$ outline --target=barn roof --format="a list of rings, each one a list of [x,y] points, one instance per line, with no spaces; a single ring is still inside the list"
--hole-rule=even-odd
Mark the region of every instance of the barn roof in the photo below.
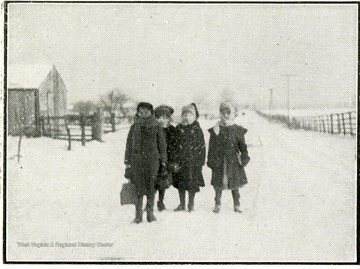
[[[54,66],[50,64],[18,64],[16,65],[8,65],[7,72],[7,88],[39,88],[41,84],[46,78]]]

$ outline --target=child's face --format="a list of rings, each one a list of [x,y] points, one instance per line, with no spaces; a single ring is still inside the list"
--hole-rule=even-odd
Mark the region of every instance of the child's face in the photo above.
[[[234,120],[235,118],[235,111],[232,109],[225,108],[220,111],[220,115],[221,119],[226,121],[230,120]]]
[[[151,116],[151,110],[144,108],[140,108],[138,112],[138,116],[141,118],[147,118]]]
[[[195,120],[196,118],[194,114],[190,112],[186,112],[182,114],[182,117],[185,123],[190,124],[192,124]]]
[[[161,126],[161,127],[166,128],[170,125],[170,118],[164,115],[161,116],[157,119]]]

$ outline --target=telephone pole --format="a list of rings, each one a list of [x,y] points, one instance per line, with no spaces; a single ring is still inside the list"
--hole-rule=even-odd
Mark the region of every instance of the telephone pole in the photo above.
[[[269,110],[272,110],[273,96],[273,89],[269,89],[270,91],[270,95],[269,106]]]
[[[288,127],[291,128],[290,121],[290,78],[298,75],[295,74],[286,74],[281,76],[285,76],[287,80],[287,113],[288,123]]]

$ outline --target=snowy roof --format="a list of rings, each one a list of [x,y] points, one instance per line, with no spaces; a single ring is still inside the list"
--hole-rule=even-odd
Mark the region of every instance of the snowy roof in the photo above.
[[[49,73],[53,67],[51,64],[19,64],[15,65],[8,65],[7,72],[7,88],[39,88],[41,84],[46,78]]]

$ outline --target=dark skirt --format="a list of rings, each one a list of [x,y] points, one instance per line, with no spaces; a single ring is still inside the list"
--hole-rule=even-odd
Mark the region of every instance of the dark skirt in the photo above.
[[[173,184],[175,188],[182,190],[186,190],[194,192],[199,192],[201,187],[205,186],[205,185],[202,173],[202,166],[184,165],[183,165],[180,170],[179,172],[174,174],[174,180]]]

